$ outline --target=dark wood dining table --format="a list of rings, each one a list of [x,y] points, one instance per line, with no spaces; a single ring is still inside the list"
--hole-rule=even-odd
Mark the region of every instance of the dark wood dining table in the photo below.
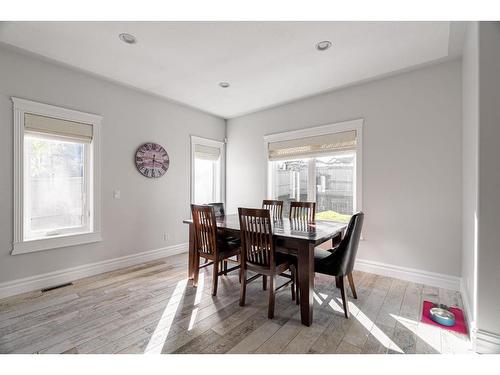
[[[286,252],[297,255],[298,261],[298,279],[300,298],[301,322],[307,326],[311,326],[313,319],[314,262],[314,248],[317,246],[330,240],[337,240],[343,233],[348,224],[329,221],[317,221],[311,224],[301,220],[280,219],[273,222],[272,229],[277,251],[282,251],[286,248]],[[233,236],[239,236],[240,228],[239,218],[237,214],[232,214],[217,218],[217,226],[219,230],[224,232]],[[194,245],[194,227],[192,219],[187,219],[182,222],[189,224],[189,260],[188,275],[189,279],[193,279],[194,271],[195,243]]]

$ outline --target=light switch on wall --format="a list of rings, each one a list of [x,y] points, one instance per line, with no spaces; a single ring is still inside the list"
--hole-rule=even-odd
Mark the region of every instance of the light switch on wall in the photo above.
[[[121,193],[119,189],[115,189],[113,192],[113,198],[116,199],[120,199]]]

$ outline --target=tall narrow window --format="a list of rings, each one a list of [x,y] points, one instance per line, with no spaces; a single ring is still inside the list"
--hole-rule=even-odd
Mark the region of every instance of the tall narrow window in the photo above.
[[[192,193],[191,202],[197,204],[204,204],[214,202],[223,202],[223,187],[224,165],[223,161],[224,143],[208,139],[191,136],[192,146]]]
[[[316,219],[346,222],[354,212],[361,209],[361,123],[356,121],[337,125],[325,126],[269,136],[266,137],[269,164],[268,169],[268,194],[270,198],[284,201],[284,216],[288,215],[289,206],[291,201],[316,201]]]
[[[15,179],[16,183],[15,196],[15,234],[13,254],[42,250],[98,241],[100,237],[99,197],[100,191],[98,127],[101,117],[20,99],[13,98],[15,118]]]
[[[24,203],[25,215],[24,240],[37,239],[72,233],[86,232],[90,230],[90,211],[88,205],[87,193],[90,186],[89,172],[91,168],[89,154],[89,143],[74,139],[64,139],[32,133],[26,133],[24,144],[25,155],[24,162],[25,177],[24,182]]]

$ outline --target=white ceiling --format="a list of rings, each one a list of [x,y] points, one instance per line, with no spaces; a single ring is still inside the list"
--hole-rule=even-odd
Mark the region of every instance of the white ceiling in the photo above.
[[[0,41],[78,68],[188,105],[225,118],[229,118],[286,102],[438,60],[459,56],[461,52],[463,29],[461,23],[439,22],[1,22],[0,27]],[[118,35],[124,32],[135,35],[139,43],[130,46],[119,40]],[[320,40],[330,40],[334,44],[328,51],[318,52],[314,46]],[[230,82],[231,88],[223,89],[217,84],[222,81]]]

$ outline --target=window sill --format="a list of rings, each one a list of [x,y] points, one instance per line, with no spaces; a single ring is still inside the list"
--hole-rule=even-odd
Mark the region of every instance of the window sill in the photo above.
[[[102,241],[101,232],[92,232],[90,233],[85,233],[62,236],[50,238],[19,242],[15,242],[13,245],[13,249],[10,255],[14,255],[54,249],[58,248],[98,242]]]

